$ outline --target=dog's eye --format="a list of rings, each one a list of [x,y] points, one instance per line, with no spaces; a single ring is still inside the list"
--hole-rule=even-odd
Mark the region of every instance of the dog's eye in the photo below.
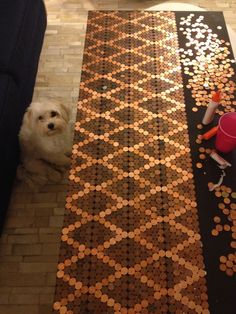
[[[57,114],[57,112],[53,111],[51,111],[51,117],[55,117]]]
[[[39,116],[38,119],[41,120],[44,118],[41,116]]]

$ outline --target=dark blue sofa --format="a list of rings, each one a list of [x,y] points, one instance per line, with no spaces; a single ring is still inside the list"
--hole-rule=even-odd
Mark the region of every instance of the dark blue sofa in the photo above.
[[[0,230],[2,230],[5,216],[9,202],[12,188],[19,159],[19,151],[18,134],[24,112],[31,101],[37,72],[39,58],[43,42],[44,35],[46,27],[46,12],[44,4],[42,0],[0,0]]]

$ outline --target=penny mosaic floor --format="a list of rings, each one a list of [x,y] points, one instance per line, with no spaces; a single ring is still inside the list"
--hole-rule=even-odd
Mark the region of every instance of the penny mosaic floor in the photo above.
[[[16,183],[4,233],[1,240],[0,283],[0,314],[17,313],[46,314],[52,312],[53,304],[55,313],[156,313],[158,307],[160,313],[209,313],[232,313],[232,295],[235,284],[235,241],[234,237],[235,209],[235,182],[228,177],[224,185],[209,197],[207,183],[201,192],[207,200],[207,208],[215,208],[211,215],[205,215],[204,210],[198,219],[196,204],[201,208],[205,206],[199,195],[199,186],[207,164],[208,148],[197,137],[202,131],[198,118],[204,108],[204,103],[210,90],[201,90],[202,68],[192,67],[190,50],[185,53],[189,38],[194,35],[187,25],[193,16],[169,13],[162,17],[149,13],[142,17],[137,13],[111,13],[102,18],[97,12],[90,15],[79,103],[69,189],[67,180],[59,185],[48,185],[38,193],[32,194],[24,187]],[[124,1],[110,3],[105,1],[91,2],[47,0],[48,18],[48,27],[41,58],[34,99],[57,96],[76,107],[78,95],[88,9],[145,9],[155,5],[154,1],[128,3]],[[219,43],[223,49],[212,55],[211,61],[224,60],[221,74],[226,80],[221,87],[226,89],[225,102],[220,109],[230,111],[234,103],[231,80],[235,81],[233,59],[226,41]],[[205,23],[212,31],[209,40],[226,38],[225,27],[221,16],[214,22],[202,13],[197,25],[198,33]],[[226,22],[234,28],[236,3],[232,1],[223,4],[217,1],[197,2],[207,9],[224,11]],[[169,59],[165,64],[155,56],[156,47]],[[218,85],[217,79],[209,70],[208,79]],[[101,51],[107,58],[111,57],[112,62],[106,62],[100,57]],[[113,18],[121,23],[115,31],[112,22]],[[186,95],[191,100],[187,110],[184,103]],[[184,50],[178,54],[174,53],[178,45]],[[178,90],[174,106],[170,101]],[[209,173],[214,172],[214,164],[210,164]],[[165,45],[165,36],[168,32],[169,43]],[[184,66],[183,81],[179,68]],[[66,216],[63,224],[65,200],[66,204]],[[182,204],[178,212],[176,200]],[[187,125],[194,125],[195,129],[187,129]],[[63,230],[62,243],[60,248],[61,229]],[[55,298],[56,271],[58,276]],[[191,80],[193,69],[196,81]],[[211,178],[214,183],[217,177],[217,173]],[[135,75],[128,75],[131,67]],[[90,34],[96,32],[96,41]],[[92,105],[85,101],[93,98]],[[159,30],[158,34],[153,31],[155,26]],[[78,274],[76,265],[83,271]],[[228,287],[221,293],[221,286]]]
[[[236,181],[232,174],[235,170],[234,165],[221,188],[216,189],[215,199],[208,202],[206,198],[212,196],[207,187],[212,185],[217,168],[208,158],[213,143],[203,144],[199,135],[209,129],[200,123],[210,95],[217,88],[221,90],[223,99],[214,121],[225,112],[235,111],[235,64],[225,30],[225,24],[221,13],[207,13],[123,11],[90,11],[88,17],[86,37],[73,149],[69,189],[66,200],[66,209],[59,260],[54,308],[55,313],[206,313],[233,313],[235,307],[233,294],[236,288],[235,273],[236,260],[234,235],[235,221],[235,201]],[[218,212],[222,205],[230,213],[227,228],[233,237],[220,248],[215,238],[223,228]],[[216,202],[217,197],[225,197],[219,209]],[[218,224],[212,231],[210,221],[213,217]],[[223,293],[220,286],[226,282],[227,296]],[[206,230],[203,217],[210,222]],[[214,289],[215,280],[219,283],[219,289]],[[221,253],[218,260],[214,260],[214,256]],[[227,157],[233,162],[234,158],[232,154]],[[201,191],[195,184],[202,184]],[[182,74],[187,83],[183,85]],[[222,280],[222,270],[226,276]]]

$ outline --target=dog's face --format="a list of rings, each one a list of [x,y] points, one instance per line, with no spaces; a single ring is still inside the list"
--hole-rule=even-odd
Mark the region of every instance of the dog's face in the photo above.
[[[42,136],[51,136],[57,133],[62,133],[65,128],[69,120],[69,110],[65,105],[54,102],[48,101],[43,103],[36,102],[31,104],[27,111],[25,115],[25,122],[29,124],[31,128],[35,129],[36,132]]]

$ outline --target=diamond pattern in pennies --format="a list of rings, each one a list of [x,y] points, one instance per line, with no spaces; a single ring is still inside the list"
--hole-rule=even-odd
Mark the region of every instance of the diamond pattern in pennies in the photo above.
[[[62,314],[97,313],[154,313],[158,309],[159,313],[209,313],[206,290],[205,274],[200,239],[185,110],[175,17],[174,13],[168,12],[94,11],[89,13],[77,118],[70,174],[70,189],[68,193],[58,268],[54,312]]]

